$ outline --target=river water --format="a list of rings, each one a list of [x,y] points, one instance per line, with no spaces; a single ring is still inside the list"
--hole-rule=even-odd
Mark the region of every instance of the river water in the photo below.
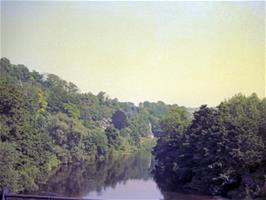
[[[61,196],[77,197],[94,199],[129,200],[133,199],[138,200],[216,200],[221,200],[221,198],[217,197],[194,195],[190,195],[175,193],[170,193],[162,191],[159,189],[151,174],[151,170],[154,164],[150,152],[141,152],[136,154],[110,159],[105,162],[97,163],[93,165],[81,165],[61,166],[49,179],[47,183],[40,186],[39,194],[51,194]]]

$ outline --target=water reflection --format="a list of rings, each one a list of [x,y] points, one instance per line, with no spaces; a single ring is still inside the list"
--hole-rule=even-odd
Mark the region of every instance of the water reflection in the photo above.
[[[147,200],[152,199],[163,199],[163,196],[157,186],[153,179],[143,180],[135,179],[131,179],[129,180],[128,180],[124,183],[119,183],[113,188],[109,187],[107,188],[103,191],[99,193],[97,192],[92,192],[87,195],[86,198],[101,199],[108,199],[115,200],[113,199],[119,200],[119,199],[123,200],[136,199],[138,200],[143,199]]]
[[[118,184],[124,183],[125,184],[127,180],[135,179],[140,180],[146,180],[151,179],[150,171],[152,166],[151,159],[151,154],[148,152],[142,152],[132,155],[128,155],[117,158],[111,158],[104,162],[100,162],[93,165],[73,165],[69,166],[63,165],[57,170],[55,174],[51,176],[46,184],[40,186],[40,192],[45,193],[43,192],[55,193],[58,195],[71,196],[82,197],[86,196],[90,192],[95,191],[99,193],[109,187],[114,188]]]
[[[117,158],[111,158],[104,162],[100,162],[93,165],[80,165],[62,166],[56,171],[54,175],[50,177],[47,183],[40,186],[40,191],[37,193],[55,193],[56,195],[63,196],[102,199],[143,199],[147,200],[149,199],[180,200],[205,200],[218,199],[211,197],[179,194],[173,193],[162,192],[159,190],[150,173],[153,166],[153,161],[150,152],[141,152],[133,155],[129,155]]]

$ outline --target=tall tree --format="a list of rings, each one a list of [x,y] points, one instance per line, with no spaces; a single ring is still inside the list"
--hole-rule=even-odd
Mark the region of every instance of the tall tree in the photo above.
[[[119,130],[127,127],[128,126],[127,117],[123,111],[122,111],[119,110],[115,112],[112,116],[112,122],[115,128],[119,129]]]

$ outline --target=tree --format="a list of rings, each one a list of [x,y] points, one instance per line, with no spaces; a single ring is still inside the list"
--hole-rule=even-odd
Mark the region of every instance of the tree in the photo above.
[[[0,83],[0,122],[1,128],[0,137],[2,141],[12,141],[21,140],[24,138],[25,134],[28,134],[28,130],[30,119],[30,114],[28,110],[29,101],[28,101],[27,97],[22,94],[14,85],[9,84],[5,82],[1,82],[3,83]]]
[[[1,162],[9,162],[7,165],[8,170],[7,171],[8,173],[1,177],[5,179],[11,178],[9,179],[14,182],[7,182],[10,180],[2,180],[4,184],[11,187],[14,191],[31,188],[36,190],[37,186],[37,180],[43,179],[47,172],[51,153],[50,138],[46,135],[42,133],[43,129],[36,129],[35,122],[35,113],[31,113],[30,99],[22,93],[22,88],[13,84],[5,83],[1,83],[0,86],[1,91],[0,96],[0,127],[1,125],[0,140],[2,152],[1,156]],[[0,166],[5,171],[6,166]],[[9,176],[15,176],[12,178]]]
[[[119,130],[127,127],[128,126],[127,117],[124,112],[123,112],[119,110],[115,112],[112,116],[112,122],[115,128],[119,129]]]
[[[259,132],[260,117],[264,115],[260,111],[261,102],[254,94],[249,97],[238,95],[227,101],[222,103],[216,108],[209,108],[206,106],[201,106],[199,110],[194,113],[194,118],[191,125],[188,126],[179,137],[169,137],[172,138],[164,141],[160,138],[156,147],[154,153],[158,162],[155,172],[155,176],[162,188],[175,191],[196,191],[216,195],[223,195],[242,199],[249,195],[253,198],[262,194],[262,187],[265,182],[264,178],[265,170],[265,148],[261,134]],[[169,125],[172,134],[178,131],[178,124],[171,119]],[[169,136],[169,129],[163,129]]]
[[[21,189],[21,186],[19,184],[19,172],[17,171],[15,166],[19,163],[18,162],[19,155],[15,148],[15,145],[11,143],[4,143],[0,141],[0,172],[1,170],[0,177],[0,187],[2,188],[6,187],[13,191],[17,191],[17,190]]]
[[[101,91],[101,93],[100,91],[97,95],[98,101],[99,99],[100,104],[103,104],[105,102],[106,98],[106,93]]]
[[[49,135],[50,135],[52,139],[54,144],[58,145],[57,149],[61,148],[65,150],[65,152],[67,152],[65,156],[61,156],[61,160],[65,162],[70,162],[80,160],[78,159],[82,157],[80,150],[81,150],[81,145],[82,139],[86,134],[87,130],[86,129],[77,119],[71,118],[66,115],[62,113],[59,113],[59,114],[52,116],[48,127]]]
[[[113,127],[107,127],[105,131],[108,141],[108,144],[116,148],[117,150],[120,145],[119,134],[118,130]]]
[[[169,138],[174,137],[183,133],[186,127],[187,127],[191,120],[189,114],[186,110],[185,108],[179,107],[178,106],[173,108],[163,117],[163,118],[160,123],[160,126],[163,132],[163,134],[161,137],[165,138]]]
[[[69,103],[65,103],[64,105],[64,109],[67,114],[71,117],[78,119],[80,116],[80,110],[73,104]]]

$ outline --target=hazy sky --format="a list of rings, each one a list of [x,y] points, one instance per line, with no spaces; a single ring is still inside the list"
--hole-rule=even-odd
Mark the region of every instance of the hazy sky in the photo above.
[[[196,106],[203,104],[216,105],[221,101],[239,92],[246,94],[256,93],[261,97],[265,96],[265,2],[128,2],[5,2],[1,1],[1,57],[6,57],[16,64],[21,63],[32,69],[42,72],[54,73],[66,80],[74,83],[84,92],[94,92],[105,91],[111,97],[116,97],[123,101],[129,101],[137,103],[145,100],[156,101],[160,100],[181,105]]]

